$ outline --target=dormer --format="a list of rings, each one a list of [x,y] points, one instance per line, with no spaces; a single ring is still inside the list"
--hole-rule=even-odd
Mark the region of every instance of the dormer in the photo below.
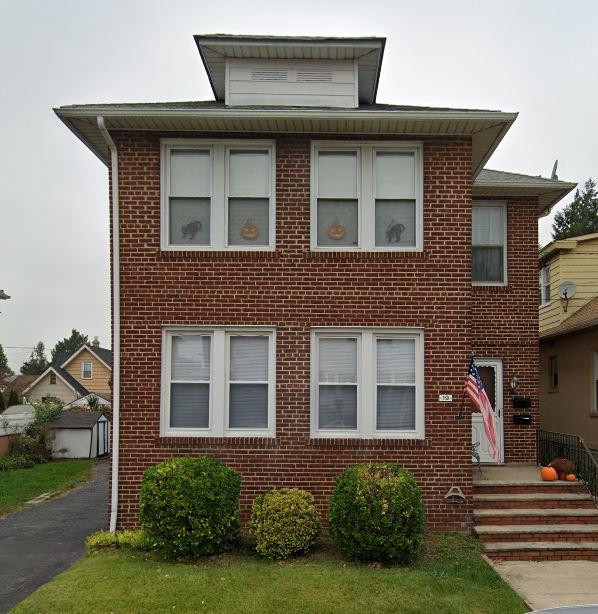
[[[195,40],[216,99],[223,102],[228,106],[269,106],[347,108],[357,108],[361,104],[371,104],[375,102],[385,42],[385,38],[348,38],[241,36],[217,34],[213,35],[196,35]]]

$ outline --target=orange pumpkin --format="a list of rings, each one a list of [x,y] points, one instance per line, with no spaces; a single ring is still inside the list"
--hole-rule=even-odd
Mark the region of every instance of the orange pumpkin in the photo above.
[[[575,474],[571,473],[567,474],[565,479],[568,481],[573,482],[575,482],[577,478],[576,478]]]
[[[328,228],[328,236],[332,239],[339,240],[345,237],[346,233],[345,225],[344,227],[341,223],[337,223],[332,225]]]
[[[556,470],[552,467],[543,467],[540,472],[542,480],[547,481],[553,481],[557,479],[557,474]]]

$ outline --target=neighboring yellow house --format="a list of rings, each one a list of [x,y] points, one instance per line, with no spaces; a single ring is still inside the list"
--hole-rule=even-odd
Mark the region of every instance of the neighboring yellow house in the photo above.
[[[598,449],[598,232],[564,240],[554,241],[540,250],[539,255],[540,308],[539,312],[540,332],[540,427],[546,430],[575,434],[582,437],[590,448]]]
[[[77,351],[64,355],[58,356],[54,362],[23,392],[29,402],[48,400],[61,400],[68,406],[86,406],[91,396],[97,396],[101,405],[111,405],[112,351],[99,347],[99,342],[96,337],[92,343],[83,345]]]

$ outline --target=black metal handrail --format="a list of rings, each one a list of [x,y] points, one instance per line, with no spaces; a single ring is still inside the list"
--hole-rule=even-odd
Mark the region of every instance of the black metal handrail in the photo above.
[[[598,464],[582,438],[576,435],[541,430],[537,431],[538,442],[538,464],[547,465],[556,458],[567,458],[575,463],[575,475],[585,483],[594,498],[598,499]]]

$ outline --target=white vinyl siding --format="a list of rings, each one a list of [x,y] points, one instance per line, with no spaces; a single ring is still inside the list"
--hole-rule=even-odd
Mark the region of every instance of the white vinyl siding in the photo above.
[[[486,202],[482,203],[474,203],[472,210],[472,280],[475,285],[503,285],[507,283],[507,212],[505,203]]]
[[[275,334],[273,329],[250,329],[242,327],[219,328],[186,327],[165,329],[163,341],[161,429],[162,436],[275,436]]]
[[[540,302],[540,307],[548,306],[551,302],[550,267],[548,264],[540,269],[539,280]]]
[[[311,246],[313,250],[334,251],[421,251],[423,247],[423,182],[422,145],[418,143],[369,143],[313,142],[312,147],[312,218]]]
[[[336,61],[332,60],[268,59],[259,59],[227,58],[225,66],[225,101],[227,105],[279,105],[308,107],[321,106],[348,108],[356,108],[358,104],[357,62],[353,60]]]
[[[311,433],[313,437],[340,438],[424,438],[424,390],[423,331],[419,329],[330,329],[313,329],[312,337]]]
[[[275,246],[275,154],[273,141],[211,141],[183,139],[179,140],[162,140],[161,147],[161,244],[163,250],[272,250]]]

